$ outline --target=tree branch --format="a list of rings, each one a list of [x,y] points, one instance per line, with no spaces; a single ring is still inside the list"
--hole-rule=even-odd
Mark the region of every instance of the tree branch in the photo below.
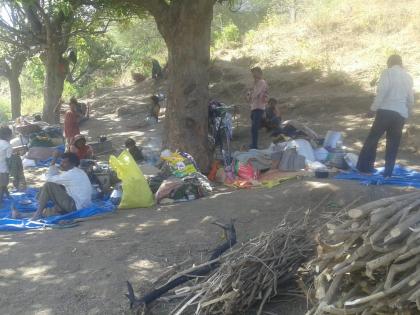
[[[152,15],[156,18],[157,17],[166,15],[168,11],[170,6],[163,0],[138,0],[137,3],[138,5],[148,11]],[[133,1],[128,1],[131,2]]]
[[[103,29],[95,31],[91,31],[90,32],[89,27],[84,27],[83,29],[79,29],[71,32],[72,33],[63,34],[57,38],[73,37],[72,36],[83,34],[94,35],[100,35],[106,33],[111,22],[109,19],[106,24],[103,28]]]

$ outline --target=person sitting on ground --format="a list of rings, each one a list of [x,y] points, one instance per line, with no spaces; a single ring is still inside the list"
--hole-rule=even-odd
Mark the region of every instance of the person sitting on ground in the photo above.
[[[150,110],[150,116],[156,119],[156,123],[157,121],[158,123],[160,110],[159,97],[156,95],[152,95],[151,100],[152,102]]]
[[[6,126],[2,126],[4,127],[0,127],[0,204],[2,204],[4,196],[8,194],[8,188],[7,188],[9,181],[9,174],[8,161],[12,155],[12,146],[10,145],[10,141],[12,137],[12,132],[10,128]]]
[[[69,104],[71,109],[67,111],[65,115],[64,122],[64,135],[68,148],[72,144],[76,135],[80,134],[79,123],[79,115],[77,111],[77,100],[74,96],[70,100]]]
[[[37,220],[43,217],[58,215],[62,215],[76,211],[87,207],[91,205],[92,186],[86,173],[78,167],[80,162],[76,154],[69,152],[64,153],[61,157],[61,173],[56,165],[56,161],[60,154],[59,152],[54,152],[53,159],[50,167],[46,175],[46,182],[40,190],[37,196],[38,202],[38,207],[31,220]],[[18,218],[22,215],[13,207],[12,212],[12,218]],[[47,208],[47,204],[51,200],[55,205],[51,208]]]
[[[74,137],[74,139],[73,143],[70,147],[70,152],[74,153],[78,156],[79,160],[88,159],[92,159],[93,157],[93,151],[91,146],[86,144],[86,139],[84,135],[79,134]]]
[[[278,105],[278,101],[274,98],[270,98],[268,102],[268,105],[265,112],[265,127],[266,127],[268,131],[272,131],[271,136],[274,137],[278,136],[281,132],[281,121],[282,123],[281,113],[278,108],[277,105]]]
[[[142,162],[144,161],[144,157],[142,152],[142,148],[137,146],[135,141],[131,138],[130,138],[125,141],[125,145],[129,152],[137,163]]]

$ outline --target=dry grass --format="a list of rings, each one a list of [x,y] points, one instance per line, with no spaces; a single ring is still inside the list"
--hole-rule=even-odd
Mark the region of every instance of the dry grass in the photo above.
[[[351,1],[338,0],[334,1],[321,1],[306,8],[306,13],[294,24],[286,24],[282,18],[273,14],[268,16],[264,22],[260,24],[257,30],[249,32],[245,37],[241,54],[251,56],[258,56],[260,64],[269,66],[293,63],[301,63],[309,68],[314,68],[329,72],[334,71],[343,71],[353,76],[367,85],[371,80],[376,78],[382,69],[389,54],[397,52],[402,54],[406,65],[410,72],[415,76],[420,73],[420,54],[415,45],[419,38],[420,22],[416,14],[420,8],[420,1],[412,0],[401,1],[397,3],[384,0],[369,1],[355,0]]]

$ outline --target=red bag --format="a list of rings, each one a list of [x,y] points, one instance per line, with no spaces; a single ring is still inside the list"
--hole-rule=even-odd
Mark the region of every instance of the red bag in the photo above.
[[[259,174],[258,169],[257,171],[249,161],[247,164],[240,163],[238,168],[237,173],[238,177],[239,177],[245,180],[255,180],[258,178]]]

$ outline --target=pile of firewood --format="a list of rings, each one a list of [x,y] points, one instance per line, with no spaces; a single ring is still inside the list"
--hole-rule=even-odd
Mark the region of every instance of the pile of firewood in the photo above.
[[[253,305],[257,304],[258,308],[257,314],[261,314],[264,306],[270,299],[278,294],[278,289],[293,279],[297,273],[297,269],[313,255],[315,246],[308,234],[308,229],[302,223],[292,224],[284,222],[273,230],[247,242],[240,247],[222,256],[220,261],[221,265],[216,271],[203,281],[193,287],[188,297],[172,314],[180,314],[189,307],[193,306],[196,314],[242,314]]]
[[[326,224],[318,236],[318,258],[311,263],[317,274],[315,278],[315,294],[318,304],[306,314],[344,314],[420,314],[420,230],[417,226],[420,222],[420,192],[415,192],[394,197],[390,197],[372,202],[347,211],[340,220]]]

